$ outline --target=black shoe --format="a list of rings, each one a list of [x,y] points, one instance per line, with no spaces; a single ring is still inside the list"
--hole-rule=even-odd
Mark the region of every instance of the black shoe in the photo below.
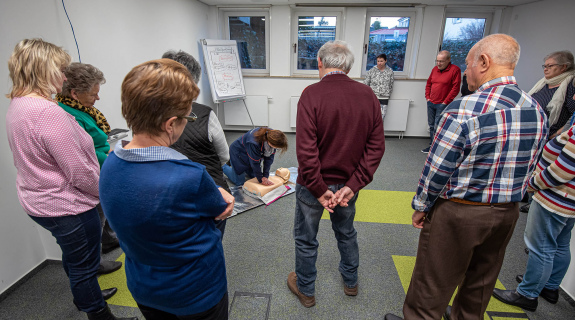
[[[559,295],[559,291],[558,289],[554,290],[543,288],[539,296],[546,300],[547,301],[552,304],[556,304],[558,301]],[[516,281],[520,284],[523,280],[523,275],[518,275],[516,277]]]
[[[112,287],[112,288],[101,290],[104,300],[107,300],[117,293],[117,289],[116,287]]]
[[[107,274],[116,271],[120,269],[122,265],[122,262],[112,261],[101,261],[99,267],[98,274]]]
[[[102,244],[102,252],[105,254],[110,252],[119,247],[119,241],[117,240],[111,243]]]
[[[425,154],[429,153],[430,149],[430,147],[427,147],[421,150],[422,153],[427,153]]]
[[[452,307],[448,305],[444,314],[444,319],[447,320],[451,320],[451,313]]]
[[[400,317],[390,313],[389,313],[385,315],[384,319],[387,320],[402,320],[404,319]]]
[[[538,306],[538,302],[537,298],[533,299],[530,299],[520,294],[515,290],[501,290],[496,288],[493,292],[493,296],[497,299],[507,304],[519,307],[526,310],[534,312]]]
[[[138,318],[136,317],[124,318],[118,318],[113,315],[110,310],[107,304],[106,305],[103,309],[102,309],[96,312],[91,313],[87,313],[88,319],[91,320],[138,320]]]
[[[520,212],[524,213],[528,213],[529,211],[530,205],[529,203],[520,207]]]

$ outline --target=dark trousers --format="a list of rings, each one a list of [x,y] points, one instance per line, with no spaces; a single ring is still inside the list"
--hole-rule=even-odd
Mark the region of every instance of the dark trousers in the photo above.
[[[228,320],[228,303],[229,305],[228,293],[226,292],[221,300],[213,307],[203,312],[190,315],[177,315],[173,314],[149,307],[145,306],[141,304],[137,303],[140,310],[144,316],[146,320]]]
[[[452,306],[451,319],[482,319],[490,299],[504,258],[505,250],[513,232],[519,214],[517,202],[501,205],[468,205],[442,199],[438,199],[424,223],[420,236],[416,262],[412,277],[403,308],[404,319],[441,319],[455,290],[459,285],[459,289]]]
[[[104,308],[106,304],[103,298],[97,279],[97,272],[99,267],[100,257],[100,246],[101,236],[100,221],[97,210],[95,208],[80,214],[57,217],[40,217],[30,216],[30,218],[47,230],[53,235],[62,251],[62,262],[65,272],[69,279],[74,302],[80,310],[89,313],[98,311]]]
[[[427,103],[427,107],[428,123],[430,134],[430,147],[432,143],[436,132],[439,121],[441,119],[441,115],[443,111],[446,107],[447,105],[441,103],[439,104],[433,104],[432,102],[428,101]]]

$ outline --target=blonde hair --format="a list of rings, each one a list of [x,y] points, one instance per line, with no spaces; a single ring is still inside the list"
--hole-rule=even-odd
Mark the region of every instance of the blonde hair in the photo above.
[[[41,39],[24,39],[17,44],[8,62],[8,67],[12,84],[12,88],[10,93],[5,96],[12,98],[23,96],[35,92],[48,96],[58,92],[54,84],[62,80],[63,75],[61,71],[70,64],[71,58],[62,48]]]
[[[159,59],[143,63],[133,68],[126,76],[121,87],[122,114],[131,130],[136,134],[146,133],[152,135],[156,135],[162,132],[162,124],[170,118],[175,116],[179,117],[186,116],[190,113],[192,103],[199,94],[200,90],[194,82],[190,73],[183,65],[170,59]]]

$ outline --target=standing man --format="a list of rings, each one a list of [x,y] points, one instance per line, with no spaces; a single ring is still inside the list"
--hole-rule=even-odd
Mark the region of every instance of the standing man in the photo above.
[[[520,51],[519,45],[511,36],[495,34],[484,38],[472,47],[466,59],[468,86],[474,93],[451,103],[445,110],[439,124],[436,137],[426,161],[412,205],[415,210],[412,219],[414,227],[421,229],[416,263],[403,308],[405,319],[440,319],[445,311],[447,319],[482,319],[488,304],[502,264],[506,248],[514,229],[519,214],[518,205],[526,191],[528,179],[535,168],[536,161],[543,148],[548,131],[545,113],[535,100],[519,88],[513,75]],[[455,289],[460,286],[451,308],[446,309]],[[399,319],[389,313],[384,319]]]
[[[441,114],[447,105],[451,103],[459,93],[461,82],[461,71],[458,66],[451,64],[451,56],[449,51],[442,50],[438,54],[436,60],[436,65],[432,70],[426,84],[425,97],[427,101],[427,107],[428,123],[430,134],[430,146],[420,151],[424,153],[429,152]]]
[[[321,217],[325,208],[329,211],[331,220],[341,257],[339,268],[344,284],[344,294],[354,297],[358,292],[358,278],[359,252],[357,240],[357,233],[353,225],[355,213],[355,204],[360,190],[371,181],[384,153],[384,134],[379,102],[372,90],[367,86],[351,79],[347,75],[353,64],[354,58],[345,41],[329,41],[321,47],[317,55],[319,74],[321,81],[308,87],[303,91],[298,104],[296,146],[296,152],[299,166],[296,188],[296,204],[294,224],[295,252],[296,257],[295,272],[289,273],[287,283],[289,288],[306,308],[315,305],[315,289],[317,249],[319,244],[316,238]]]
[[[382,121],[385,117],[389,100],[389,99],[393,89],[394,77],[393,69],[386,65],[387,59],[386,54],[380,54],[377,58],[377,65],[371,68],[367,73],[364,83],[372,88],[378,99],[381,107]]]

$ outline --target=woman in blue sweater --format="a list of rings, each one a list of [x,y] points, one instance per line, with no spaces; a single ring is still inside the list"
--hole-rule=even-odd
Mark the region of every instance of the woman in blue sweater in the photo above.
[[[280,149],[283,155],[287,150],[288,146],[287,138],[281,130],[275,130],[265,127],[258,127],[251,130],[239,138],[230,145],[230,163],[223,166],[224,173],[235,185],[240,186],[244,184],[246,175],[250,178],[256,177],[259,182],[264,185],[272,185],[273,183],[268,180],[271,164],[273,163],[276,150]]]
[[[120,141],[103,165],[100,178],[100,198],[105,214],[120,240],[120,245],[126,255],[125,264],[128,288],[146,319],[228,319],[228,300],[225,264],[220,232],[216,229],[214,220],[221,220],[231,216],[234,201],[231,195],[216,185],[203,166],[191,161],[186,156],[168,147],[178,140],[188,121],[195,121],[190,106],[200,92],[186,68],[171,59],[160,59],[147,62],[133,68],[125,78],[122,87],[122,113],[133,133],[132,141]]]

